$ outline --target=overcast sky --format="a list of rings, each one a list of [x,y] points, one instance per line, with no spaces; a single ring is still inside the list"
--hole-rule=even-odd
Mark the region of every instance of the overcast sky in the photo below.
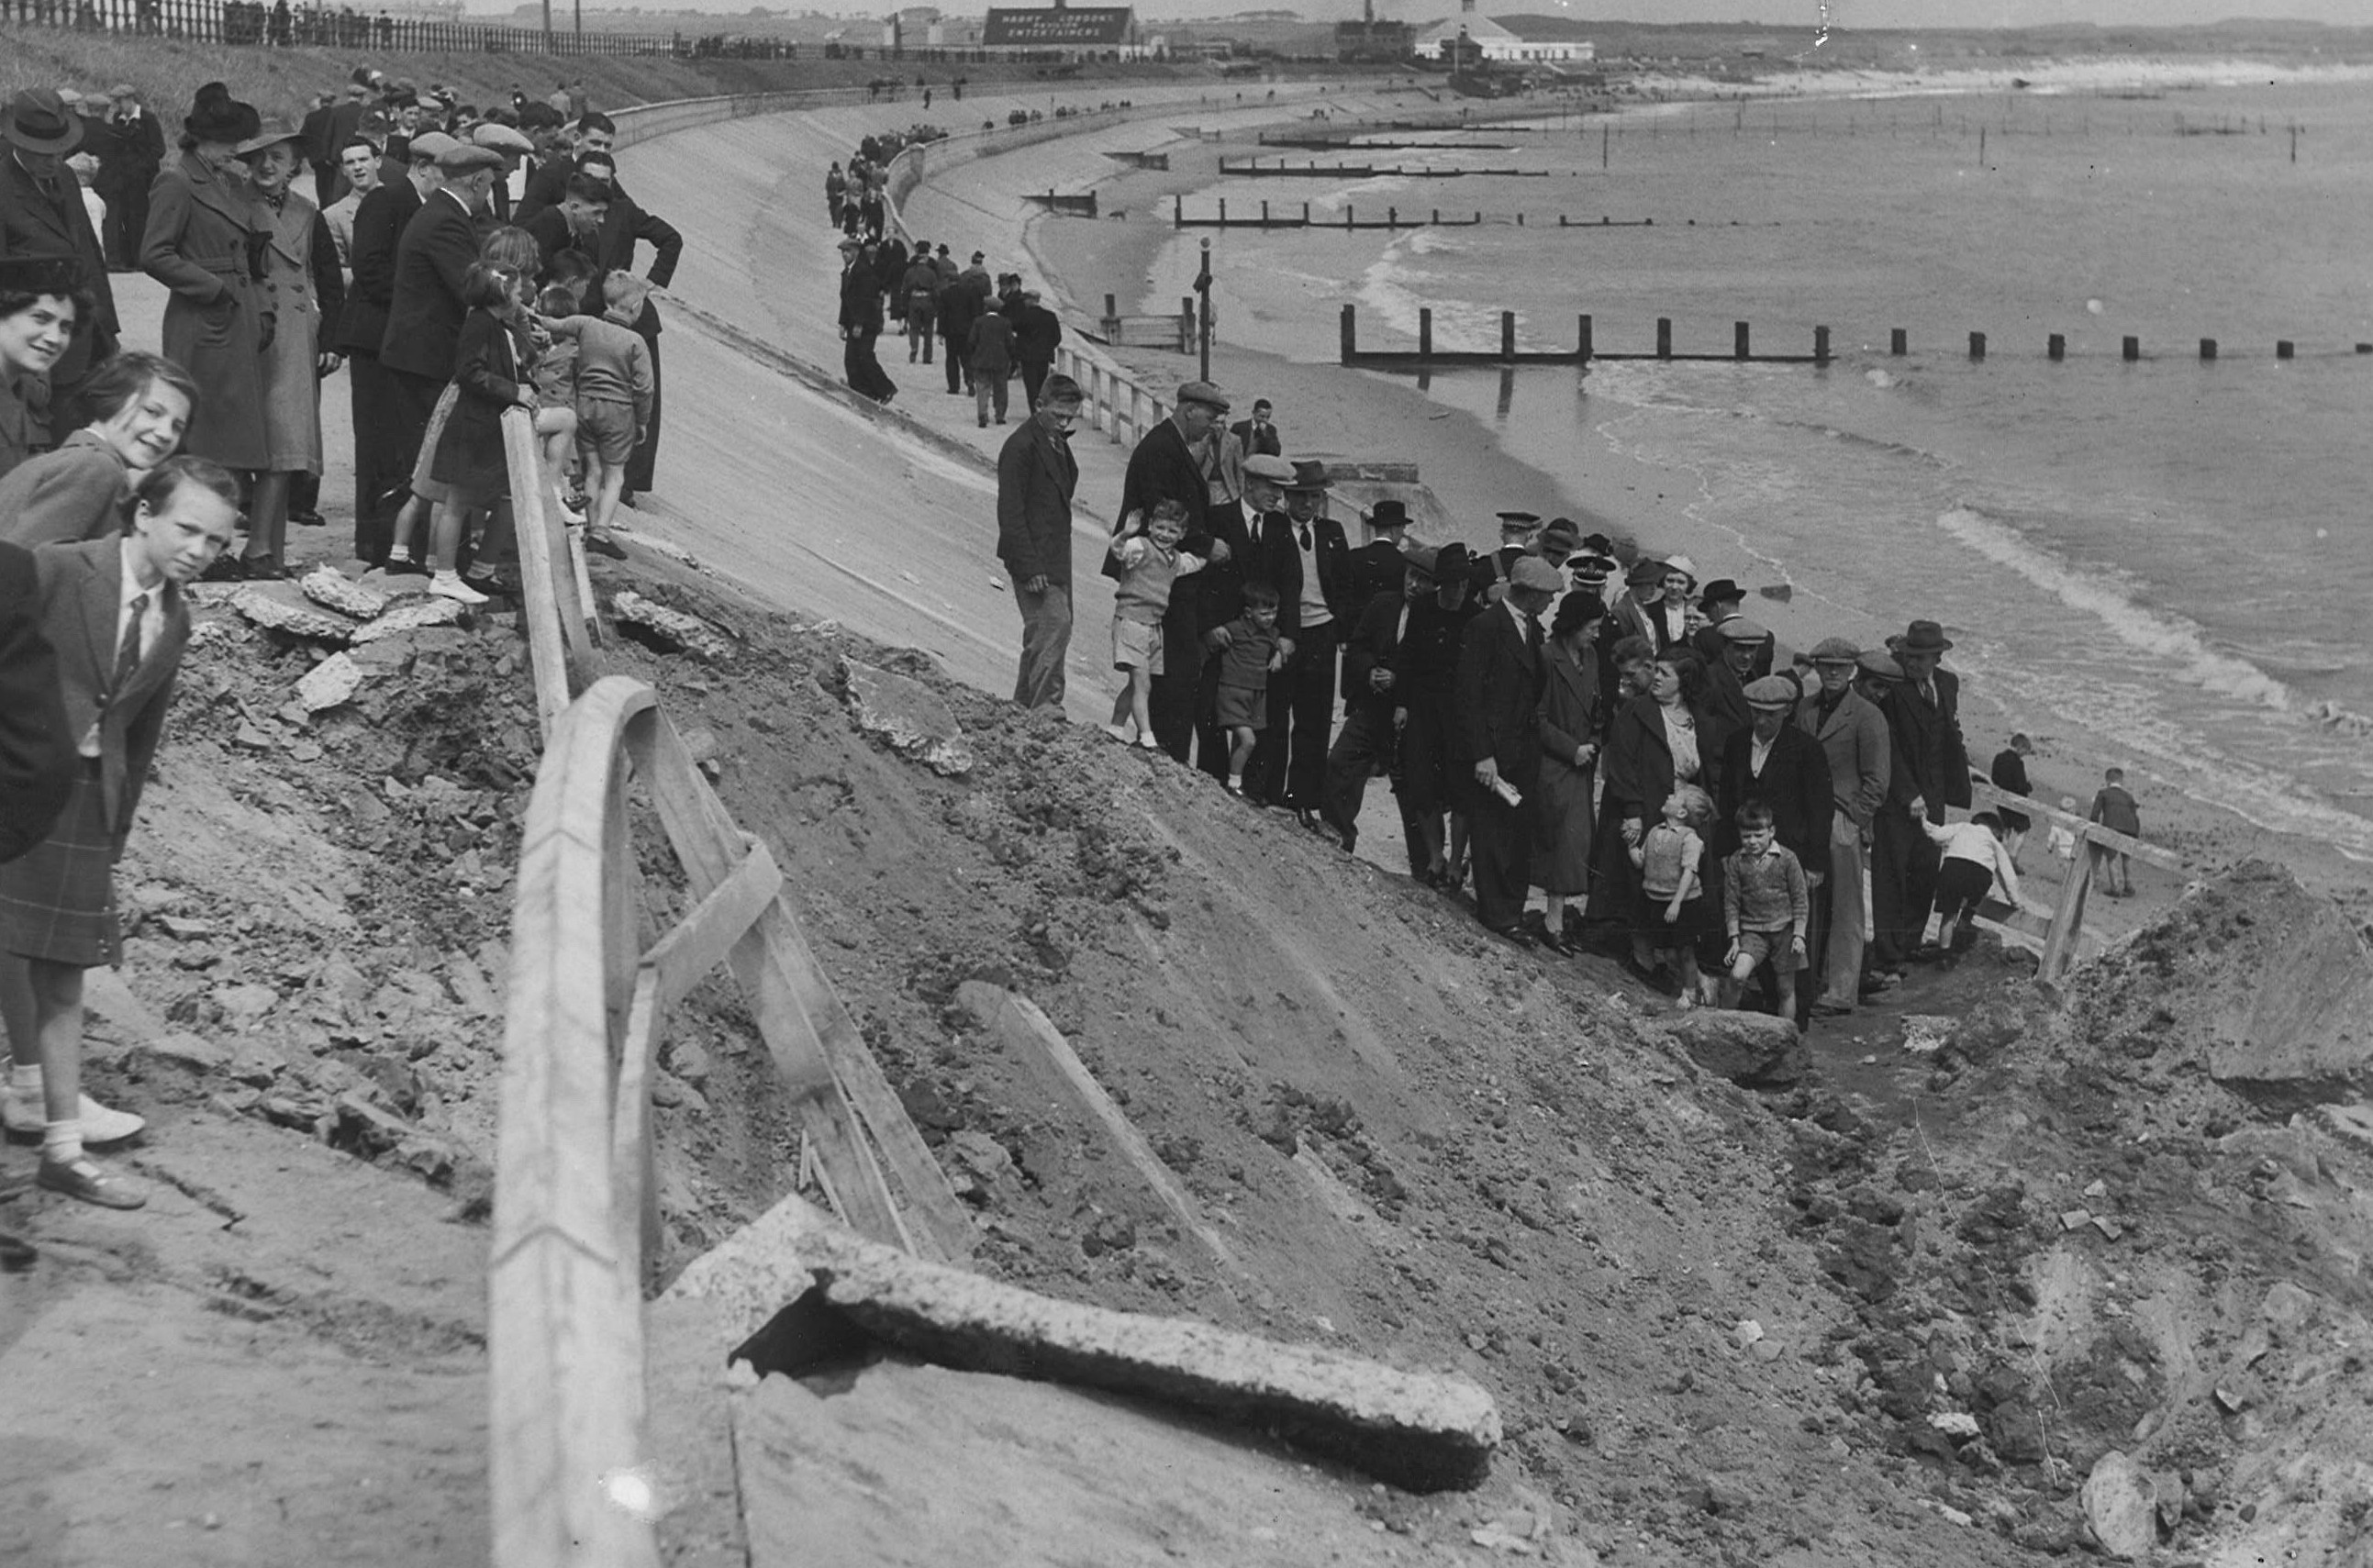
[[[2355,28],[2373,23],[2373,0],[1832,0],[1825,19],[1840,28],[2019,27],[2060,22],[2180,25],[2227,19],[2299,19]],[[1808,35],[1825,20],[1819,0],[1477,0],[1484,15],[1561,14],[1584,18],[1649,20],[1663,22],[1751,20],[1778,29],[1802,29]],[[1140,19],[1219,17],[1266,6],[1291,7],[1312,20],[1357,16],[1359,0],[1138,0]],[[1390,19],[1430,20],[1456,10],[1457,0],[1377,0],[1377,15]],[[865,10],[848,0],[755,0],[770,8],[812,5],[852,18],[886,16],[900,0],[881,0],[878,9]],[[644,10],[684,10],[727,15],[740,8],[730,0],[638,0]],[[990,0],[938,0],[951,15],[978,15]],[[465,0],[471,11],[508,11],[518,0]],[[555,16],[565,14],[568,0],[555,0]],[[586,0],[588,10],[606,0]]]

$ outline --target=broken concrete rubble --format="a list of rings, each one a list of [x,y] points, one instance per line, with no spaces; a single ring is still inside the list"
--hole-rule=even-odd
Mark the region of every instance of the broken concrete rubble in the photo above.
[[[955,777],[970,772],[975,764],[974,755],[948,705],[921,683],[909,677],[848,658],[841,661],[848,696],[860,728],[883,739],[903,755],[912,756],[943,776]]]
[[[1713,1008],[1700,1008],[1665,1017],[1657,1022],[1674,1036],[1701,1069],[1743,1085],[1790,1083],[1803,1077],[1809,1064],[1809,1054],[1794,1022],[1769,1014]]]
[[[789,1305],[812,1314],[819,1300],[876,1340],[924,1360],[956,1368],[1075,1384],[1163,1400],[1271,1430],[1416,1492],[1473,1486],[1484,1479],[1502,1436],[1499,1412],[1490,1394],[1461,1376],[1409,1373],[1331,1351],[1279,1344],[1200,1324],[1061,1302],[862,1240],[795,1196],[686,1269],[669,1294],[724,1301],[753,1334]]]

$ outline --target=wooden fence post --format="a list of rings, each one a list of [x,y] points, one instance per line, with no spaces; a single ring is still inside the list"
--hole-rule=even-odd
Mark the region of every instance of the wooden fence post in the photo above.
[[[1421,307],[1419,315],[1419,354],[1421,358],[1431,358],[1432,352],[1432,310],[1431,307]]]
[[[1347,365],[1352,363],[1357,357],[1355,307],[1347,302],[1341,307],[1339,322],[1339,341],[1340,363]]]
[[[1579,363],[1587,365],[1594,357],[1594,319],[1591,313],[1583,313],[1578,316],[1577,359]]]
[[[1515,314],[1511,310],[1502,310],[1501,314],[1500,351],[1502,361],[1513,362],[1515,356]]]
[[[1670,318],[1658,318],[1656,323],[1656,357],[1661,360],[1670,360],[1673,355],[1672,337],[1672,323]]]
[[[1750,324],[1746,322],[1736,322],[1734,325],[1734,359],[1744,362],[1750,358]]]

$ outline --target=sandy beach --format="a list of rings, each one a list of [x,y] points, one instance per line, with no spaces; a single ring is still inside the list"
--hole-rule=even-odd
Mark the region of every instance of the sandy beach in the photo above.
[[[729,223],[686,223],[690,250],[676,288],[684,301],[808,363],[838,434],[821,450],[795,421],[766,442],[732,435],[735,414],[761,397],[745,354],[695,320],[668,346],[716,368],[716,385],[699,395],[724,426],[682,459],[636,524],[773,601],[929,649],[962,678],[995,691],[1011,680],[1013,610],[989,546],[990,462],[1006,431],[976,427],[970,398],[947,396],[936,368],[906,365],[900,338],[884,336],[882,357],[905,392],[888,412],[830,391],[838,370],[832,240],[819,197],[824,167],[891,116],[852,109],[685,131],[628,151],[622,164],[636,189],[663,191],[697,177]],[[1440,509],[1425,536],[1488,542],[1490,513],[1504,506],[1572,516],[1658,554],[1687,556],[1701,575],[1766,585],[1729,541],[1691,520],[1692,473],[1595,452],[1586,462],[1527,465],[1503,449],[1491,419],[1509,389],[1495,370],[1413,380],[1300,363],[1228,341],[1223,317],[1212,374],[1241,401],[1269,396],[1294,452],[1413,461]],[[1043,281],[1073,330],[1100,312],[1103,294],[1175,300],[1192,278],[1147,275],[1172,240],[1166,195],[1201,182],[1224,143],[1179,136],[1182,123],[1243,135],[1307,108],[1186,102],[1179,110],[972,162],[921,185],[904,205],[909,230]],[[2275,859],[2360,911],[2373,907],[2366,872],[2309,840],[2269,834],[2222,811],[2140,789],[2145,831],[2205,869],[2253,855]],[[2040,749],[2029,766],[2040,797],[2089,802],[2103,767],[2123,759],[2012,709],[1981,683],[1964,689],[1964,730],[1981,767],[2014,729],[2028,729]],[[1108,680],[1097,645],[1111,608],[1101,579],[1081,571],[1068,708],[1075,720],[1101,719]],[[1084,553],[1114,510],[1125,451],[1083,435],[1080,531]],[[753,518],[742,501],[770,462],[798,452],[812,524]],[[2183,879],[2143,868],[2133,901],[2094,901],[2093,928],[2114,936],[2170,904]],[[1757,598],[1749,608],[1792,647],[1807,647],[1829,631],[1812,607]],[[1023,195],[1097,189],[1105,216],[1097,221],[1034,217]],[[1192,377],[1194,362],[1170,352],[1107,351],[1154,388]],[[2048,904],[2057,895],[2057,870],[2038,836],[2023,857],[2031,899]],[[1405,113],[1417,100],[1348,93],[1329,109],[1338,117]],[[879,509],[879,477],[901,482],[898,522],[859,525],[861,509]],[[1167,150],[1171,171],[1124,171],[1111,151]],[[1392,841],[1382,790],[1373,791],[1363,851]],[[1906,603],[1891,616],[1898,623],[1935,610]]]
[[[1654,554],[1687,558],[1701,579],[1732,575],[1752,589],[1775,586],[1742,543],[1703,527],[1689,514],[1695,477],[1687,465],[1653,464],[1594,451],[1552,469],[1512,455],[1493,427],[1493,413],[1505,416],[1513,380],[1490,369],[1442,372],[1430,380],[1293,362],[1228,340],[1224,318],[1213,351],[1213,375],[1237,397],[1269,396],[1293,453],[1415,460],[1444,521],[1429,536],[1492,543],[1491,513],[1507,506],[1569,516]],[[1039,216],[1025,223],[1023,239],[1077,320],[1097,313],[1104,293],[1167,302],[1187,280],[1150,275],[1177,238],[1166,220],[1171,195],[1209,187],[1221,156],[1245,157],[1247,144],[1174,143],[1169,171],[1116,172],[1099,182],[1105,210],[1127,215],[1118,221],[1087,222]],[[2373,873],[2312,839],[2273,833],[2228,811],[2171,792],[2157,795],[2141,788],[2146,834],[2204,869],[2252,856],[2275,860],[2361,913],[2373,909]],[[1964,685],[1963,726],[1974,764],[1982,768],[2016,730],[2028,732],[2038,748],[2028,766],[2037,798],[2087,811],[2106,768],[2131,761],[1977,683]],[[2205,68],[2154,62],[2117,62],[2019,71],[2040,87],[2070,93],[2259,78],[2265,70],[2237,62]],[[1770,93],[1999,92],[2008,88],[2010,71],[1951,73],[1900,81],[1845,79],[1845,73],[1806,73],[1762,86]],[[2094,900],[2088,919],[2095,930],[2122,934],[2168,906],[2188,879],[2142,867],[2132,901]],[[1832,630],[1818,606],[1757,596],[1748,607],[1791,648],[1806,648]],[[2031,903],[2056,899],[2063,864],[2045,852],[2040,828],[2022,857]],[[1151,380],[1178,373],[1179,357],[1142,349],[1114,351]],[[1893,619],[1951,614],[1936,606],[1904,604]],[[1575,373],[1542,368],[1521,371],[1526,395],[1538,395],[1532,379]],[[2359,79],[2365,72],[2291,73],[2306,80]],[[1656,114],[1664,105],[1624,111]]]

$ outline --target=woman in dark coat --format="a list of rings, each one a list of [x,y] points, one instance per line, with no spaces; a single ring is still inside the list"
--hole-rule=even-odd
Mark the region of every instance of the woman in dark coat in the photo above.
[[[41,843],[0,868],[0,1000],[18,1067],[40,1067],[43,1148],[37,1180],[41,1187],[109,1208],[137,1208],[146,1197],[88,1159],[84,1144],[127,1137],[140,1129],[139,1119],[90,1102],[79,1089],[84,976],[88,969],[122,961],[112,877],[157,750],[190,623],[182,591],[228,544],[236,522],[238,486],[230,474],[204,460],[179,457],[158,467],[140,486],[132,533],[46,547],[35,554],[46,637],[54,651],[66,727],[83,753],[68,802]]]
[[[1622,918],[1630,922],[1634,963],[1644,971],[1651,962],[1653,930],[1642,898],[1638,870],[1630,862],[1629,850],[1640,843],[1647,827],[1661,817],[1666,800],[1679,783],[1704,785],[1714,761],[1701,756],[1698,742],[1699,720],[1705,697],[1704,666],[1693,651],[1677,645],[1661,651],[1650,674],[1650,690],[1626,703],[1609,726],[1605,749],[1605,818],[1616,830],[1601,866],[1612,866],[1615,845],[1623,848]],[[1709,895],[1719,896],[1710,858],[1702,873]]]
[[[1543,924],[1553,946],[1573,952],[1575,933],[1566,917],[1567,900],[1586,895],[1591,883],[1593,791],[1605,710],[1599,659],[1595,644],[1597,623],[1605,613],[1604,603],[1589,591],[1574,591],[1561,597],[1544,649],[1548,670],[1536,714],[1543,755],[1537,785],[1532,880],[1548,896]]]
[[[269,468],[271,456],[264,415],[263,353],[275,329],[275,297],[256,269],[273,226],[252,193],[236,152],[239,143],[258,134],[260,121],[253,108],[232,99],[219,82],[202,87],[184,125],[181,158],[159,174],[151,192],[149,218],[142,247],[141,268],[170,289],[161,333],[164,356],[182,366],[207,392],[185,436],[184,450],[236,471],[256,473]]]

